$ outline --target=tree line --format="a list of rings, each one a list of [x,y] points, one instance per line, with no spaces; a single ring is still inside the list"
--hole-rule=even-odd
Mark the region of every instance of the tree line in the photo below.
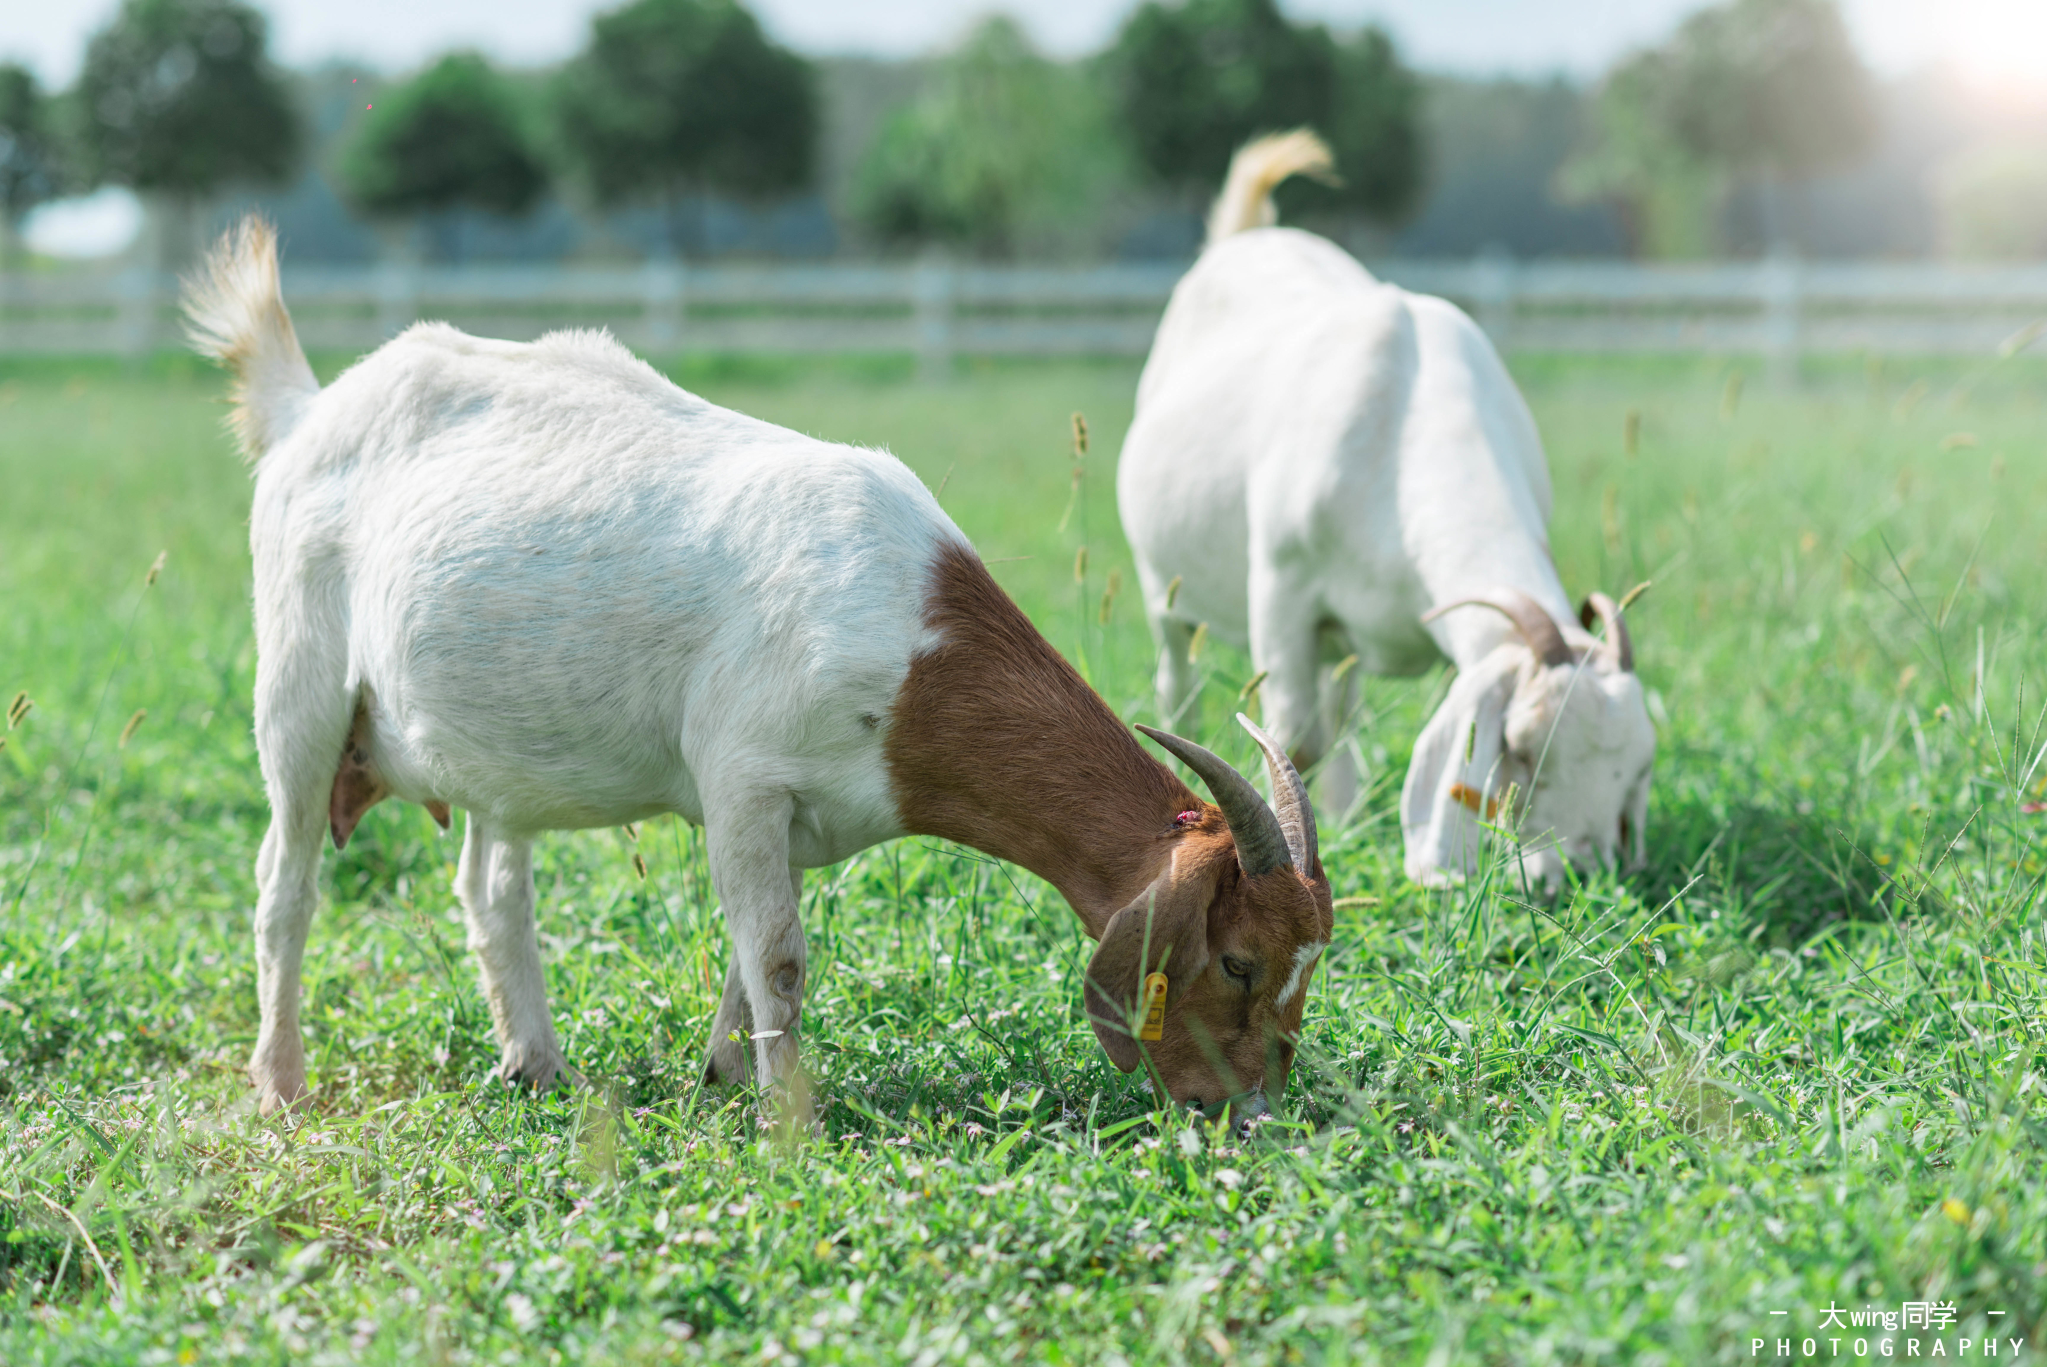
[[[1147,0],[1130,14],[1105,52],[1073,64],[1045,58],[1011,19],[991,17],[932,65],[917,94],[886,117],[855,170],[848,207],[867,236],[899,247],[938,242],[991,258],[1057,248],[1133,189],[1194,210],[1216,188],[1233,148],[1257,133],[1310,125],[1332,144],[1338,175],[1285,187],[1282,209],[1307,220],[1395,223],[1414,208],[1427,180],[1419,81],[1381,29],[1344,33],[1286,17],[1274,0]],[[372,220],[413,225],[454,256],[465,214],[524,215],[551,192],[598,209],[655,208],[667,251],[686,256],[702,249],[707,200],[770,201],[814,186],[822,109],[816,66],[773,40],[739,0],[633,0],[593,19],[582,51],[550,73],[505,73],[474,52],[452,53],[366,101],[327,174],[352,208]],[[1643,254],[1685,252],[1710,218],[1710,200],[1737,185],[1775,189],[1858,156],[1872,137],[1871,90],[1831,0],[1729,0],[1690,18],[1666,44],[1627,57],[1603,82],[1579,151],[1560,176],[1559,195],[1613,204]],[[309,135],[287,79],[269,57],[265,18],[240,0],[125,0],[108,26],[93,37],[73,88],[45,93],[25,69],[0,65],[0,210],[10,244],[24,214],[43,200],[107,184],[131,186],[176,225],[226,187],[283,183],[303,167]]]

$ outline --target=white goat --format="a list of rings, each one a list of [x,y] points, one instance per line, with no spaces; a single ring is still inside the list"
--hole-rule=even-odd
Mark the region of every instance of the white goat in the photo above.
[[[258,654],[254,726],[273,815],[257,861],[260,1031],[250,1070],[266,1112],[306,1092],[299,1014],[300,968],[324,835],[343,845],[365,810],[386,795],[424,803],[445,826],[452,805],[469,818],[457,880],[509,1080],[546,1086],[566,1068],[548,1013],[535,925],[531,841],[544,830],[615,825],[671,811],[701,825],[734,947],[706,1073],[718,1082],[744,1075],[750,1035],[759,1077],[772,1084],[795,1078],[806,949],[798,916],[801,873],[905,832],[955,839],[1036,870],[1065,895],[1099,943],[1084,997],[1103,1049],[1126,1072],[1146,1060],[1176,1100],[1259,1109],[1264,1086],[1282,1090],[1315,958],[1330,936],[1330,899],[1299,774],[1261,732],[1278,812],[1234,769],[1191,742],[1149,733],[1203,777],[1221,805],[1207,805],[1145,751],[1005,596],[927,490],[892,456],[813,440],[716,407],[677,388],[600,333],[556,333],[529,345],[475,339],[444,325],[417,325],[320,390],[281,301],[273,234],[253,219],[222,244],[186,297],[196,346],[238,372],[237,428],[257,470],[251,519]]]
[[[1119,502],[1159,649],[1159,707],[1170,725],[1193,701],[1189,641],[1196,627],[1250,651],[1273,731],[1303,769],[1332,750],[1351,705],[1353,676],[1337,668],[1347,655],[1369,672],[1413,675],[1447,654],[1459,676],[1417,743],[1401,799],[1406,871],[1437,885],[1473,868],[1484,824],[1518,830],[1526,872],[1553,887],[1567,859],[1583,866],[1642,861],[1654,738],[1619,608],[1594,593],[1575,621],[1546,542],[1552,492],[1538,434],[1523,400],[1485,335],[1454,305],[1379,282],[1346,253],[1314,234],[1271,227],[1270,191],[1290,174],[1329,172],[1328,150],[1303,130],[1247,144],[1234,159],[1202,257],[1176,287],[1140,382],[1135,419],[1120,455]],[[1325,769],[1325,797],[1347,805],[1356,780],[1347,748],[1337,747]],[[1604,642],[1583,630],[1600,619]]]

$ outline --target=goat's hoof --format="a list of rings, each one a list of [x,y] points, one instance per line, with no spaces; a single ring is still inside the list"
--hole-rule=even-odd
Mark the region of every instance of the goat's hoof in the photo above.
[[[706,1085],[720,1087],[739,1085],[746,1081],[748,1073],[748,1059],[746,1046],[728,1039],[717,1042],[710,1051],[705,1064],[703,1080]]]
[[[309,1094],[302,1069],[290,1072],[260,1069],[251,1067],[251,1081],[257,1093],[260,1114],[266,1118],[303,1101]]]
[[[560,1085],[574,1086],[581,1081],[580,1075],[570,1068],[558,1047],[549,1042],[545,1044],[507,1046],[494,1072],[496,1077],[509,1087],[541,1093]]]
[[[294,1035],[263,1039],[255,1050],[248,1066],[248,1076],[256,1093],[260,1114],[267,1117],[298,1103],[308,1095],[302,1046]]]

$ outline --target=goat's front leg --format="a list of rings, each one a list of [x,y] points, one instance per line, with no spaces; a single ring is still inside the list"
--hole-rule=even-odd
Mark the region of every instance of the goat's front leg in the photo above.
[[[789,859],[789,825],[794,806],[787,795],[753,797],[725,804],[717,815],[706,814],[711,871],[731,935],[733,959],[751,1023],[757,1077],[766,1091],[786,1093],[796,1124],[807,1127],[810,1118],[806,1084],[800,1074],[798,1042],[806,968],[806,949],[799,918],[800,875],[793,875]],[[716,1047],[726,1041],[714,1040],[713,1066],[720,1065]],[[721,1007],[718,1024],[724,1025],[727,1013]]]
[[[1335,677],[1335,666],[1325,665],[1320,668],[1319,707],[1322,734],[1327,737],[1329,746],[1316,777],[1319,788],[1317,795],[1325,810],[1334,816],[1346,815],[1357,797],[1359,785],[1358,765],[1348,734],[1355,710],[1357,690],[1357,670],[1354,666],[1346,670],[1341,678]]]
[[[744,1081],[751,1049],[750,1040],[753,1029],[751,1014],[748,1009],[740,967],[735,955],[726,972],[722,998],[713,1020],[710,1044],[703,1080],[714,1087],[734,1085]]]
[[[1169,730],[1194,730],[1198,722],[1197,692],[1199,679],[1195,665],[1187,658],[1194,630],[1175,618],[1159,615],[1152,619],[1153,634],[1159,645],[1156,679],[1156,698],[1160,725]]]
[[[1253,668],[1265,675],[1260,691],[1265,727],[1288,749],[1297,767],[1304,772],[1321,757],[1330,743],[1323,726],[1318,673],[1319,640],[1316,603],[1311,594],[1260,563],[1262,558],[1254,551],[1250,582],[1249,631]]]
[[[477,813],[469,813],[456,884],[468,920],[470,949],[476,954],[502,1054],[496,1072],[505,1082],[546,1089],[568,1070],[550,1016],[537,938],[530,840],[495,837]]]

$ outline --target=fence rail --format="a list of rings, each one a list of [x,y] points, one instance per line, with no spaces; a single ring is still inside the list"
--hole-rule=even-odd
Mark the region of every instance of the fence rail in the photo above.
[[[443,318],[478,333],[524,339],[564,326],[603,326],[643,351],[906,352],[937,373],[962,354],[1143,354],[1181,266],[1124,265],[1073,268],[959,266],[930,262],[914,265],[649,266],[287,267],[284,287],[306,346],[340,350],[367,350],[418,318]],[[1463,261],[1391,260],[1374,264],[1377,274],[1409,288],[1454,299],[1474,315],[1503,349],[1562,351],[1698,351],[1761,354],[1788,365],[1805,352],[1987,353],[2037,337],[2047,313],[2047,267],[1767,262],[1689,266],[1534,262],[1482,257]],[[0,353],[141,354],[177,340],[174,279],[134,269],[115,274],[0,276]]]

